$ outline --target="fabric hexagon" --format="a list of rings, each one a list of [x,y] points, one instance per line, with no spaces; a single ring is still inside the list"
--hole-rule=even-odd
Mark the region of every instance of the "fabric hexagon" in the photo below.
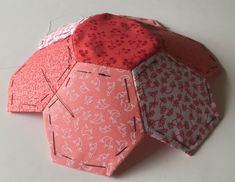
[[[219,116],[206,79],[215,76],[220,70],[219,64],[208,50],[200,43],[170,31],[157,21],[133,17],[112,15],[107,13],[89,17],[63,27],[43,38],[40,42],[39,48],[11,78],[8,97],[8,112],[42,112],[51,155],[53,162],[77,169],[110,176],[145,136],[153,137],[173,147],[181,149],[191,155],[197,150],[200,145],[219,122]]]

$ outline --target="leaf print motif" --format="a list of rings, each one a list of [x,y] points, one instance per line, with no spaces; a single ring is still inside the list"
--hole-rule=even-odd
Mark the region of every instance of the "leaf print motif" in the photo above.
[[[84,107],[79,106],[75,109],[73,109],[73,113],[76,115],[79,115],[79,112],[80,114],[83,109],[84,111]]]
[[[84,120],[88,120],[91,116],[91,114],[92,116],[91,111],[83,111],[82,114]]]
[[[82,136],[84,136],[88,138],[88,140],[89,140],[93,139],[93,135],[92,137],[93,134],[93,132],[92,128],[91,128],[87,126],[89,125],[85,124],[81,131]]]
[[[75,163],[76,162],[70,159],[68,159],[67,158],[66,163],[65,165],[69,167],[73,167],[73,166]]]
[[[126,129],[127,131],[127,129],[126,125],[122,123],[121,123],[117,126],[118,130],[122,136],[123,137],[125,137],[127,133]]]
[[[113,138],[110,136],[105,136],[99,140],[101,141],[99,142],[103,143],[105,149],[112,149],[114,147],[112,143],[113,142]]]
[[[100,154],[97,158],[96,161],[103,161],[107,160],[110,155],[109,153],[104,153]]]
[[[89,121],[93,124],[97,124],[98,125],[104,122],[105,120],[104,119],[104,115],[100,113],[96,114],[94,114],[94,117]]]
[[[109,116],[110,114],[110,119],[112,122],[113,123],[117,123],[117,119],[119,118],[121,114],[120,115],[120,111],[116,110],[108,110]]]
[[[63,145],[62,143],[62,153],[66,155],[71,155],[72,154],[72,150],[69,146],[67,142],[66,141]]]
[[[117,146],[118,144],[117,150],[120,151],[126,147],[128,146],[128,142],[125,140],[116,140]]]
[[[72,130],[68,128],[63,129],[65,128],[63,128],[61,129],[62,133],[62,137],[67,139],[72,137]]]
[[[110,106],[108,103],[107,104],[105,99],[99,99],[96,104],[96,108],[99,109],[106,109]]]
[[[131,132],[130,135],[131,140],[132,144],[135,144],[137,140],[136,133],[137,132]]]
[[[101,126],[99,127],[99,131],[103,133],[107,133],[111,131],[111,125],[104,125],[103,127]]]
[[[110,68],[105,66],[100,66],[99,70],[97,71],[100,73],[107,74],[105,75],[110,75]]]
[[[107,86],[106,95],[109,96],[110,96],[110,95],[115,88],[115,82],[107,82]]]
[[[82,152],[82,141],[80,137],[79,137],[74,140],[73,141],[74,145],[75,143],[76,151],[81,152]]]
[[[83,84],[81,84],[79,89],[81,93],[85,94],[91,90],[88,88],[84,82],[81,83]]]
[[[100,91],[100,79],[96,77],[96,78],[91,80],[91,82],[95,88],[95,90]]]
[[[93,100],[93,96],[90,96],[86,95],[84,100],[84,104],[87,105],[91,104]]]
[[[80,120],[78,116],[73,122],[74,130],[76,131],[80,129]]]
[[[89,145],[89,149],[88,156],[91,158],[93,156],[97,149],[97,143],[90,143]]]
[[[119,99],[117,100],[121,99],[126,98],[126,92],[124,91],[120,92],[119,92],[115,95],[115,99]]]
[[[129,112],[133,110],[135,107],[136,106],[130,103],[124,103],[123,106],[124,106],[124,110],[125,112]]]

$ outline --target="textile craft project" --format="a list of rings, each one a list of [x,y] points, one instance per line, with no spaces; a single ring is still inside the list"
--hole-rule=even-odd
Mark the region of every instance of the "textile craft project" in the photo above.
[[[207,79],[216,76],[220,70],[220,65],[211,53],[200,43],[171,31],[155,20],[125,16],[120,16],[104,13],[87,18],[63,27],[43,38],[40,42],[39,49],[12,75],[9,86],[8,101],[8,112],[42,112],[44,123],[52,160],[53,162],[73,168],[103,175],[110,176],[127,157],[136,146],[146,137],[152,137],[173,147],[178,148],[190,155],[194,153],[219,122],[219,115],[214,102]]]

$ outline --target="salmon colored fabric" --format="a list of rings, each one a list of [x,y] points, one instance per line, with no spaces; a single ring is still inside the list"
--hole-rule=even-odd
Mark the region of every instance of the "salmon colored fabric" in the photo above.
[[[117,16],[105,13],[93,16],[85,20],[65,27],[43,38],[43,42],[40,47],[11,78],[9,86],[8,101],[8,112],[42,112],[52,159],[55,163],[61,164],[66,166],[99,174],[110,176],[144,137],[148,135],[166,143],[171,146],[178,148],[191,155],[197,150],[209,133],[213,131],[219,120],[215,105],[206,78],[213,76],[220,70],[219,64],[213,58],[210,52],[198,42],[169,31],[156,21],[130,17]]]
[[[144,135],[137,99],[135,95],[135,88],[130,71],[84,63],[77,63],[55,96],[51,100],[43,112],[44,121],[50,146],[52,160],[57,163],[78,169],[110,176],[121,162],[125,159],[133,149],[140,141]]]
[[[70,71],[76,62],[75,60],[74,53],[70,50],[72,50],[72,42],[70,38],[66,38],[58,41],[42,50],[35,52],[16,72],[11,78],[9,87],[8,100],[8,111],[15,112],[41,112],[47,104],[51,99],[54,94],[47,86],[46,82],[41,71],[43,69],[48,78],[53,84],[54,89],[57,90],[64,81]]]

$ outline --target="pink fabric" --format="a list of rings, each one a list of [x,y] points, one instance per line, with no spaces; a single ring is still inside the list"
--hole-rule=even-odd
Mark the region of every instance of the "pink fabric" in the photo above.
[[[40,41],[38,47],[38,49],[42,49],[42,48],[46,47],[59,40],[64,39],[71,35],[75,31],[76,27],[84,21],[86,20],[86,18],[82,18],[77,21],[77,22],[69,24],[59,28],[55,31],[51,33],[50,34],[43,37]]]
[[[50,146],[52,160],[57,163],[78,169],[110,176],[117,167],[139,142],[144,135],[141,120],[140,113],[137,100],[135,96],[135,89],[130,71],[113,68],[98,66],[93,64],[83,63],[77,63],[65,81],[56,94],[51,100],[43,112],[44,121]]]
[[[135,21],[132,17],[125,17],[108,14],[101,14],[89,18],[85,21],[78,25],[63,29],[48,36],[42,45],[11,78],[9,87],[8,104],[8,111],[15,112],[43,112],[43,117],[50,148],[52,160],[56,163],[70,167],[104,175],[110,176],[143,138],[147,134],[172,146],[181,149],[190,155],[194,153],[210,132],[214,129],[218,122],[218,114],[207,82],[204,77],[214,76],[220,68],[217,62],[213,59],[211,54],[199,43],[190,39],[169,31],[156,21],[137,18]]]
[[[57,90],[62,84],[72,68],[76,62],[72,48],[72,44],[70,37],[60,40],[49,46],[34,53],[16,72],[11,78],[9,87],[8,100],[8,111],[15,112],[41,112],[47,104],[50,101],[54,94],[50,89],[47,84],[44,78],[43,74],[41,70],[43,69],[45,73],[53,84],[54,89]]]

